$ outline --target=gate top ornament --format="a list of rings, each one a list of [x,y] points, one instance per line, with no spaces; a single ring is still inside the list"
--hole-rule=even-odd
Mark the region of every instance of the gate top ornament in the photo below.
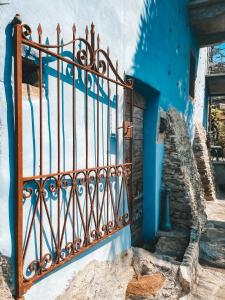
[[[60,38],[61,29],[59,23],[56,28],[57,38],[57,44],[50,45],[50,44],[41,44],[42,36],[42,27],[39,23],[37,30],[39,42],[32,41],[31,37],[32,31],[29,25],[25,24],[21,24],[22,42],[27,45],[47,53],[58,58],[63,58],[64,61],[86,71],[90,72],[105,79],[118,84],[126,88],[131,89],[133,88],[133,83],[132,79],[123,79],[118,73],[118,62],[116,62],[116,68],[113,64],[109,56],[109,49],[106,51],[100,47],[100,38],[98,33],[96,40],[95,38],[95,27],[92,22],[90,32],[87,25],[85,31],[85,38],[76,37],[76,28],[75,23],[72,27],[72,40],[68,42],[63,44],[59,42]],[[59,50],[73,43],[74,51],[74,55],[73,60],[69,59],[60,55]],[[107,63],[110,68],[115,77],[116,78],[111,78],[106,75],[107,67]],[[51,49],[57,49],[57,53],[50,50]],[[89,34],[90,36],[90,43],[89,40]],[[95,49],[95,44],[97,46]]]

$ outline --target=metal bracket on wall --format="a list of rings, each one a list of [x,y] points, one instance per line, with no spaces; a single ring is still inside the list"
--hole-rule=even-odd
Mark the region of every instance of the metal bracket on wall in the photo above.
[[[132,139],[133,137],[133,129],[134,125],[133,127],[132,122],[128,121],[124,121],[123,127],[124,137],[126,139]]]

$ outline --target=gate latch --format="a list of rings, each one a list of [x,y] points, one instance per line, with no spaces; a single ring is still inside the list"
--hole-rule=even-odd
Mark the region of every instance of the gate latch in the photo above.
[[[122,126],[116,128],[119,129],[123,129],[123,134],[125,139],[132,139],[133,137],[133,127],[134,127],[132,122],[128,121],[124,121]]]
[[[124,138],[127,139],[132,139],[133,137],[133,127],[134,127],[132,123],[133,122],[128,121],[124,121],[123,126]]]

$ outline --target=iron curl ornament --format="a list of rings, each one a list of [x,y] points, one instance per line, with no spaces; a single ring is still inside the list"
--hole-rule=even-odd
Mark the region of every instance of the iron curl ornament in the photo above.
[[[32,34],[32,30],[30,26],[26,24],[21,25],[22,32],[22,36],[24,44],[35,48],[53,56],[57,56],[69,64],[73,64],[77,67],[99,76],[103,77],[105,79],[116,81],[123,86],[127,88],[133,88],[133,80],[128,78],[124,80],[119,74],[117,68],[117,64],[114,66],[109,56],[109,53],[103,49],[99,48],[95,49],[94,46],[93,37],[91,37],[92,43],[88,42],[88,29],[86,29],[86,38],[75,38],[76,28],[77,27],[73,26],[73,39],[66,43],[56,44],[44,44],[36,42],[31,39]],[[65,58],[62,54],[58,54],[51,51],[51,49],[62,49],[70,45],[74,45],[74,48],[77,49],[75,54],[73,60]],[[106,75],[108,65],[110,69],[113,74],[114,74],[115,78],[113,79]],[[38,30],[38,35],[42,37],[42,29],[39,23]],[[60,27],[58,24],[57,29],[57,35],[60,36]],[[97,44],[99,47],[100,40],[98,35],[97,40]],[[93,32],[94,25],[92,24],[91,36]]]

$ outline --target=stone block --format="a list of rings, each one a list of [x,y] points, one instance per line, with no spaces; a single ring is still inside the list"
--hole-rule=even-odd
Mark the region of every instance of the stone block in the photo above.
[[[163,286],[165,279],[163,275],[164,274],[158,273],[157,274],[140,276],[140,277],[132,279],[128,284],[126,292],[126,295],[128,299],[134,299],[136,300],[145,298],[151,296],[155,296],[160,290]]]

